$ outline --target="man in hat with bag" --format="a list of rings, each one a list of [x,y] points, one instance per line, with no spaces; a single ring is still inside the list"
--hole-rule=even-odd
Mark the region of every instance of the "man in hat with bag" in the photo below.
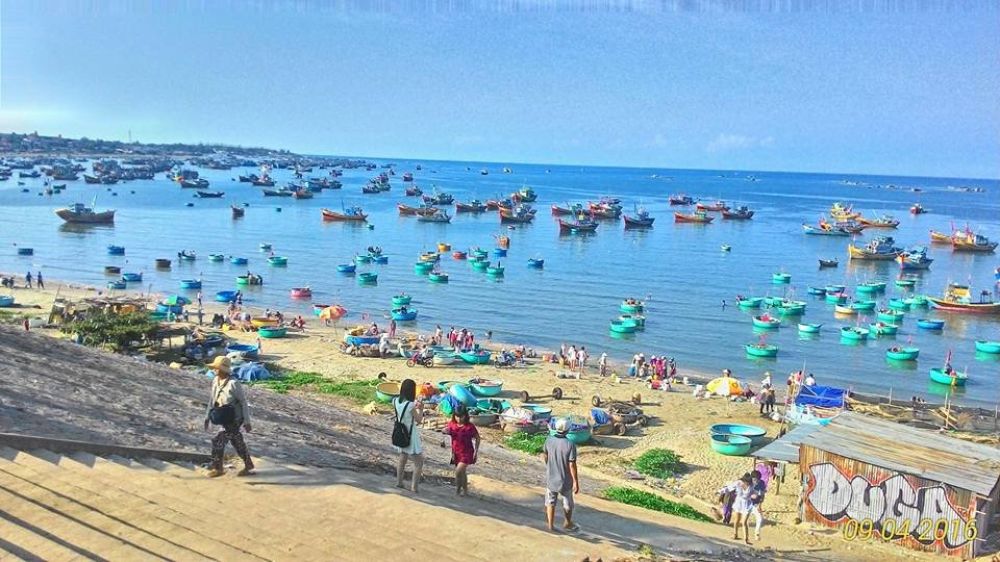
[[[229,357],[220,355],[215,358],[209,367],[215,374],[212,383],[212,398],[208,405],[204,426],[207,432],[211,424],[223,427],[212,440],[212,464],[208,477],[218,477],[224,475],[223,460],[226,443],[231,443],[244,464],[244,468],[238,472],[237,476],[245,476],[254,474],[254,465],[240,429],[241,425],[248,433],[251,432],[250,410],[246,395],[239,381],[232,376],[231,362]]]
[[[569,532],[579,531],[579,527],[572,521],[572,514],[574,507],[574,500],[573,495],[579,493],[579,481],[577,469],[577,447],[567,436],[570,427],[569,420],[565,418],[558,418],[555,423],[556,434],[548,437],[544,445],[543,456],[546,467],[547,490],[545,500],[547,526],[549,531],[554,531],[555,507],[557,501],[561,495],[565,519],[564,529]]]

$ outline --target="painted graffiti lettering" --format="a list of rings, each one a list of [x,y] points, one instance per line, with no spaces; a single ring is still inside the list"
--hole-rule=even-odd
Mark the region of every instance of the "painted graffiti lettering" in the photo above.
[[[833,463],[818,463],[809,467],[812,483],[806,499],[808,506],[820,516],[831,523],[852,520],[858,523],[872,525],[877,530],[888,529],[882,536],[887,539],[896,540],[909,536],[925,545],[939,543],[948,549],[960,548],[974,538],[975,532],[969,533],[965,529],[974,529],[975,524],[967,521],[952,505],[943,486],[936,486],[914,489],[904,475],[897,473],[877,484],[869,481],[864,476],[846,477]]]

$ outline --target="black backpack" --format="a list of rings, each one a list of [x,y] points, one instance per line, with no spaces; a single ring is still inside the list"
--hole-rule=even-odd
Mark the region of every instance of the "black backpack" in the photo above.
[[[392,444],[397,447],[402,448],[407,448],[410,444],[413,426],[412,421],[409,427],[402,423],[401,419],[405,413],[406,409],[410,406],[410,402],[405,403],[401,412],[398,408],[398,402],[394,402],[394,411],[396,415],[392,433]]]

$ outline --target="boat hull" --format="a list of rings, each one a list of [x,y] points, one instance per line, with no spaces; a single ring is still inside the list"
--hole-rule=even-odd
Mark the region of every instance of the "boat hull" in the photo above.
[[[930,380],[936,383],[952,386],[965,386],[967,380],[967,376],[957,373],[953,375],[946,374],[942,368],[932,368],[929,373],[930,377]]]
[[[115,210],[111,210],[93,213],[76,213],[69,209],[58,209],[54,213],[67,223],[80,224],[110,224],[114,222]]]

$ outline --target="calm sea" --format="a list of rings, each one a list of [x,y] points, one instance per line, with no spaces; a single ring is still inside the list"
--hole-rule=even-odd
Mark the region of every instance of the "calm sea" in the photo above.
[[[928,230],[970,225],[994,239],[1000,237],[1000,182],[993,180],[515,165],[509,175],[494,163],[423,162],[423,171],[415,171],[416,162],[395,160],[399,172],[389,193],[363,196],[360,188],[375,172],[348,170],[341,179],[345,188],[302,201],[262,197],[261,190],[234,178],[253,169],[198,170],[225,199],[199,199],[161,176],[109,187],[72,182],[62,195],[39,196],[41,180],[24,180],[31,191],[23,194],[15,176],[0,187],[0,272],[43,271],[47,277],[103,286],[105,264],[145,273],[145,285],[159,292],[178,292],[179,279],[203,277],[205,298],[234,287],[234,278],[248,268],[207,261],[209,252],[249,257],[251,270],[264,274],[265,287],[246,290],[248,304],[307,314],[311,304],[289,299],[289,287],[310,285],[316,303],[342,303],[357,321],[362,313],[383,319],[392,295],[405,291],[414,295],[421,330],[457,325],[494,333],[494,338],[555,349],[563,342],[585,345],[594,357],[603,351],[621,361],[638,352],[673,355],[681,366],[713,372],[729,367],[739,376],[757,380],[766,369],[780,376],[804,366],[821,382],[907,399],[914,394],[937,400],[950,389],[929,382],[927,369],[941,365],[950,350],[956,367],[969,370],[971,381],[955,396],[960,402],[990,407],[1000,401],[1000,358],[975,354],[974,339],[1000,339],[1000,320],[941,314],[948,323],[941,334],[916,329],[916,316],[939,316],[934,312],[908,314],[899,335],[854,346],[841,344],[837,331],[847,321],[834,318],[832,307],[806,293],[807,286],[887,280],[890,286],[880,302],[901,293],[892,284],[899,266],[847,261],[848,239],[804,236],[800,224],[815,221],[837,200],[869,213],[891,212],[903,222],[892,234],[900,245],[929,244]],[[490,198],[529,185],[539,193],[536,223],[511,230],[501,227],[496,214],[459,215],[448,225],[424,223],[397,214],[396,203],[406,201],[401,173],[410,170],[427,193],[434,185],[461,200]],[[820,336],[803,340],[792,321],[767,337],[781,349],[775,360],[750,360],[742,346],[757,339],[748,314],[735,307],[735,296],[787,294],[809,302],[803,321],[824,324]],[[625,232],[621,223],[605,222],[592,236],[561,236],[548,208],[553,203],[585,202],[603,196],[621,197],[627,210],[640,203],[657,218],[654,230]],[[412,271],[418,254],[446,241],[456,249],[494,248],[494,236],[503,233],[512,237],[505,278],[497,282],[446,255],[441,261],[452,282],[436,286]],[[992,289],[999,256],[954,254],[948,248],[932,247],[933,266],[919,281],[915,292],[938,295],[949,281],[970,282],[976,289]],[[681,192],[700,198],[744,203],[758,212],[752,221],[721,221],[705,226],[674,223],[667,195]],[[52,210],[77,201],[90,203],[96,194],[99,208],[118,208],[116,225],[78,230],[63,225]],[[622,298],[649,296],[646,330],[625,338],[610,337],[608,326]],[[368,267],[379,273],[378,286],[364,287],[334,270],[370,245],[381,246],[389,256],[389,264]],[[320,208],[346,205],[363,205],[375,229],[321,221]],[[883,352],[890,344],[911,342],[921,348],[919,362],[903,368],[886,363]],[[289,257],[287,268],[268,267],[258,244],[270,242],[277,254]],[[193,248],[200,256],[194,263],[177,263],[177,251]],[[780,270],[793,275],[789,286],[771,285],[771,274]],[[250,204],[242,221],[231,219],[229,204]],[[840,268],[818,270],[819,257],[839,257]],[[155,271],[154,258],[175,259],[172,271]],[[12,244],[34,247],[35,257],[17,257]],[[918,201],[931,211],[921,217],[908,214],[907,208]],[[108,244],[125,245],[126,257],[107,256]],[[545,258],[544,270],[528,269],[529,257]],[[987,193],[955,192],[958,186],[984,187]],[[273,173],[280,186],[292,178],[288,170]]]

